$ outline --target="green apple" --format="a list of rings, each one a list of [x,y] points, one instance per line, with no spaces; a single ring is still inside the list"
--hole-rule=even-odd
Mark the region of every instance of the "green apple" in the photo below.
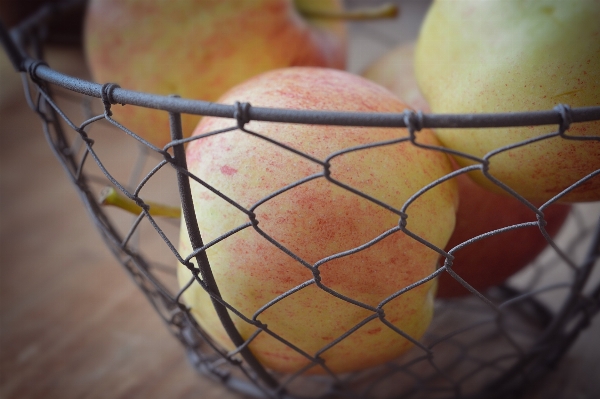
[[[453,270],[472,287],[481,292],[502,282],[532,261],[549,245],[538,227],[531,226],[504,232],[475,242],[454,252]],[[536,213],[515,198],[495,193],[476,184],[465,174],[456,177],[460,201],[457,213],[455,229],[445,249],[447,251],[468,240],[482,234],[513,225],[536,221]],[[387,88],[413,108],[428,112],[430,107],[419,90],[414,71],[414,46],[411,41],[396,47],[377,60],[364,71],[362,75]],[[545,208],[543,212],[547,223],[546,230],[551,237],[555,236],[562,226],[571,209],[570,205],[554,204]],[[437,298],[455,297],[468,295],[469,291],[448,273],[444,273],[439,276]]]
[[[418,37],[415,59],[415,70],[418,83],[433,113],[480,113],[548,110],[561,103],[574,107],[600,106],[600,2],[596,0],[485,0],[435,0],[427,14]],[[489,173],[529,200],[546,201],[588,174],[600,168],[600,141],[574,141],[556,137],[503,152],[490,158]],[[438,138],[446,147],[480,157],[498,148],[556,131],[558,126],[470,129],[437,129]],[[564,201],[600,201],[600,178],[595,177],[566,195]],[[600,121],[573,124],[567,134],[575,136],[600,137]],[[506,192],[480,174],[472,176],[482,185],[499,192]],[[456,157],[462,167],[471,163],[467,158]]]
[[[401,231],[395,232],[362,251],[317,265],[323,258],[356,248],[397,227],[400,219],[398,214],[339,186],[320,176],[284,192],[253,208],[259,229],[303,260],[305,264],[285,253],[252,227],[248,227],[210,247],[207,253],[216,281],[225,300],[248,318],[275,298],[305,283],[305,287],[258,314],[257,319],[275,333],[312,356],[366,318],[375,315],[373,311],[344,301],[317,286],[312,272],[318,269],[322,284],[329,289],[374,308],[392,295],[435,272],[439,254]],[[301,179],[323,172],[324,166],[247,133],[235,131],[204,137],[190,143],[186,151],[188,170],[247,209],[278,190]],[[223,103],[248,102],[255,106],[294,109],[377,112],[402,112],[408,107],[386,89],[356,75],[328,68],[295,67],[266,72],[232,89],[218,101]],[[449,158],[441,152],[422,149],[405,141],[391,145],[346,153],[330,160],[332,178],[398,209],[417,191],[452,170]],[[408,137],[405,128],[374,128],[285,124],[252,121],[245,128],[292,147],[321,162],[336,151],[360,145]],[[412,347],[412,343],[376,317],[320,355],[333,372],[346,372],[371,366],[393,359]],[[453,181],[436,186],[407,207],[407,229],[441,248],[445,246],[454,228],[457,199],[456,185]],[[432,317],[435,280],[430,280],[384,304],[382,308],[389,323],[418,340],[426,330]],[[195,182],[191,187],[197,218],[205,244],[250,221],[248,215]],[[296,372],[310,363],[305,357],[263,331],[248,346],[260,362],[270,369],[282,372]],[[195,283],[182,294],[197,321],[213,339],[229,350],[233,347],[214,310],[209,296]],[[230,119],[206,117],[198,125],[195,136],[236,125]],[[232,314],[233,321],[245,340],[257,331],[257,327]],[[182,226],[180,252],[184,257],[192,252],[186,229]],[[417,134],[420,142],[435,145],[439,144],[431,130],[423,130]],[[178,275],[182,287],[190,281],[191,272],[180,264]],[[309,373],[324,373],[323,367],[314,366]]]
[[[84,36],[86,57],[93,79],[99,83],[114,82],[128,89],[164,95],[177,94],[183,97],[208,101],[214,101],[228,89],[252,76],[268,70],[290,66],[322,66],[344,69],[346,61],[346,27],[340,20],[322,19],[305,19],[298,10],[308,14],[317,14],[342,10],[342,0],[91,0],[86,12]],[[168,117],[166,112],[130,106],[114,107],[114,118],[134,132],[160,148],[170,141]],[[182,115],[184,136],[189,136],[200,118],[194,115]]]

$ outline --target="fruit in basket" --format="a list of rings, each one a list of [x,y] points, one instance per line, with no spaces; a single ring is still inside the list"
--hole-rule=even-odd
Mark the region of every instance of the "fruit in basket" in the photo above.
[[[489,288],[503,283],[511,276],[534,260],[548,245],[539,228],[534,226],[504,232],[498,235],[485,238],[460,249],[454,253],[453,270],[472,287],[481,292]],[[456,177],[460,198],[455,229],[445,249],[447,251],[460,244],[479,235],[498,229],[518,224],[536,221],[536,214],[517,199],[496,193],[475,184],[469,176],[462,174]],[[409,105],[425,112],[429,112],[429,106],[419,90],[414,73],[414,44],[409,42],[396,47],[372,64],[363,72],[364,76],[389,89]],[[560,229],[570,212],[570,206],[565,204],[554,204],[545,208],[546,231],[553,238]],[[443,298],[467,295],[471,293],[448,273],[443,273],[438,280],[437,297]]]
[[[417,80],[434,113],[479,113],[548,110],[561,103],[574,107],[600,106],[600,2],[590,0],[574,1],[552,0],[529,1],[521,0],[463,0],[457,1],[435,0],[427,14],[418,37],[415,59]],[[495,155],[490,160],[489,173],[531,201],[546,201],[580,179],[600,168],[600,140],[575,141],[554,137]],[[553,126],[470,129],[437,129],[438,138],[447,147],[481,157],[495,149],[558,130]],[[563,197],[564,201],[600,201],[600,177],[595,177]],[[574,136],[600,137],[600,121],[573,124],[567,134]],[[494,191],[505,192],[479,175],[474,175],[479,183]],[[455,157],[462,167],[472,162],[462,157]]]
[[[305,19],[298,10],[312,14],[341,10],[341,0],[218,0],[175,0],[91,0],[86,11],[84,40],[87,62],[94,80],[101,83],[110,82],[119,83],[123,88],[163,95],[176,94],[186,98],[214,101],[229,88],[257,74],[268,70],[290,66],[316,66],[344,68],[346,59],[346,30],[343,22],[316,18]],[[168,116],[166,112],[127,105],[123,107],[114,107],[114,118],[132,131],[156,146],[162,147],[170,141]],[[189,136],[199,120],[199,116],[183,114],[182,119],[184,136]]]
[[[484,238],[455,251],[452,269],[472,287],[480,292],[503,283],[515,273],[532,262],[549,245],[538,226],[527,226]],[[536,214],[517,199],[490,191],[478,185],[466,175],[461,175],[457,177],[460,202],[457,214],[456,227],[446,247],[447,251],[472,238],[491,231],[518,224],[537,221]],[[571,206],[567,204],[553,204],[542,210],[547,224],[544,228],[552,238],[558,233],[569,213]],[[439,278],[437,297],[444,298],[467,295],[471,293],[448,273],[442,273]]]
[[[408,41],[397,46],[386,53],[370,65],[362,72],[362,76],[375,82],[387,88],[413,109],[425,112],[429,112],[429,106],[423,96],[416,81],[414,70],[414,57],[415,41]]]
[[[303,284],[308,285],[256,315],[271,330],[312,357],[375,312],[345,301],[317,286],[311,268],[319,269],[320,283],[329,290],[372,307],[411,284],[425,278],[435,271],[439,254],[399,230],[361,251],[318,264],[320,260],[356,248],[397,227],[400,219],[398,214],[328,181],[323,175],[323,166],[253,135],[238,130],[202,138],[189,144],[187,150],[188,170],[246,209],[260,203],[253,211],[258,222],[257,228],[247,227],[209,248],[207,255],[224,299],[248,318],[269,302]],[[298,67],[267,72],[234,88],[218,101],[223,103],[248,102],[256,106],[299,109],[381,112],[401,112],[407,107],[387,90],[359,76],[331,69]],[[422,149],[405,142],[348,153],[330,159],[331,178],[399,209],[409,197],[427,184],[451,171],[449,159],[444,153]],[[339,150],[368,143],[406,137],[406,129],[350,127],[271,123],[252,121],[245,128],[278,141],[322,162],[331,154]],[[330,370],[344,372],[364,368],[395,358],[413,345],[376,317],[320,355]],[[457,201],[455,182],[446,182],[419,197],[407,209],[407,229],[441,248],[445,246],[453,230]],[[429,281],[408,291],[383,305],[387,321],[417,340],[422,336],[432,317],[435,282]],[[205,244],[250,221],[248,215],[200,184],[193,183],[192,190],[197,218]],[[248,346],[263,365],[282,372],[294,372],[309,364],[307,358],[262,331]],[[214,311],[209,297],[198,284],[194,284],[182,294],[198,322],[210,336],[228,349],[233,348]],[[232,120],[205,117],[193,134],[200,135],[230,126]],[[232,319],[243,337],[248,338],[258,329],[232,313]],[[316,174],[320,176],[279,194],[263,203],[261,199],[299,180]],[[182,227],[180,253],[184,256],[192,252],[186,230]],[[432,131],[424,130],[417,135],[421,143],[437,144]],[[190,281],[191,273],[181,264],[177,275],[182,286]],[[262,235],[274,239],[299,259],[285,253]],[[308,373],[324,373],[323,367],[315,366]]]

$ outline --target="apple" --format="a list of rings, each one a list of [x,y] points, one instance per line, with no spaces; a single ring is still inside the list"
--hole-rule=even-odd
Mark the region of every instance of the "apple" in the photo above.
[[[101,83],[114,82],[128,89],[163,95],[177,94],[185,98],[214,101],[228,89],[252,76],[268,70],[290,66],[321,66],[344,69],[346,61],[346,27],[340,20],[305,19],[298,10],[312,14],[342,10],[342,0],[160,0],[91,0],[87,8],[84,27],[84,39],[86,59],[94,80]],[[114,119],[159,148],[170,142],[168,116],[166,112],[128,105],[124,107],[114,107]],[[194,115],[182,115],[184,136],[189,136],[201,117]]]
[[[406,128],[376,128],[285,124],[251,121],[246,129],[290,146],[308,156],[300,156],[255,136],[238,130],[204,137],[189,143],[186,153],[189,170],[196,176],[256,215],[257,226],[245,228],[208,248],[206,252],[223,299],[250,319],[264,305],[302,284],[307,285],[258,314],[256,318],[271,330],[312,357],[375,312],[340,299],[317,285],[313,273],[320,272],[320,283],[329,290],[371,307],[382,305],[386,321],[418,341],[432,318],[435,279],[426,282],[384,303],[387,298],[408,286],[429,276],[435,271],[439,254],[401,231],[396,231],[359,252],[320,263],[325,258],[356,248],[397,227],[400,219],[397,213],[332,183],[323,176],[324,166],[306,157],[323,162],[333,152],[359,145],[407,137]],[[289,109],[378,112],[403,112],[407,107],[389,91],[359,76],[329,68],[295,67],[266,72],[232,89],[220,99],[221,103],[248,102],[255,106]],[[440,152],[423,149],[405,142],[346,153],[330,160],[332,178],[398,209],[418,190],[452,170],[449,158]],[[412,347],[412,343],[376,317],[319,355],[331,371],[341,373],[368,367],[393,359]],[[441,249],[445,246],[454,228],[457,199],[456,184],[451,181],[436,186],[407,207],[407,229]],[[192,180],[192,191],[198,223],[205,244],[249,222],[248,214]],[[311,363],[305,357],[262,330],[249,344],[250,350],[265,367],[280,372],[296,372]],[[217,342],[230,351],[233,347],[214,310],[209,295],[195,282],[182,295],[200,326]],[[231,119],[205,117],[194,131],[195,136],[236,125]],[[258,328],[230,312],[233,321],[244,339],[251,337]],[[261,199],[299,180],[315,174],[319,176],[280,194],[252,209]],[[179,250],[183,257],[193,252],[183,222]],[[420,143],[439,144],[430,130],[422,130],[417,136]],[[191,280],[191,272],[181,264],[177,274],[182,287]],[[266,234],[299,258],[295,260],[261,235]],[[321,366],[314,366],[306,372],[316,374],[326,372]]]
[[[427,102],[424,98],[415,79],[414,66],[414,61],[415,41],[408,41],[400,44],[388,51],[383,56],[376,60],[361,73],[362,76],[383,86],[399,96],[407,105],[416,110],[420,110],[424,112],[429,112],[429,106]]]
[[[532,226],[504,232],[475,242],[454,252],[452,270],[476,290],[482,292],[491,287],[502,283],[519,270],[528,265],[549,245],[537,226]],[[455,229],[445,250],[449,251],[456,246],[479,235],[509,226],[536,221],[536,213],[515,198],[492,192],[474,183],[469,176],[462,174],[456,177],[460,197]],[[419,90],[414,71],[414,42],[407,42],[394,48],[377,60],[363,72],[363,76],[389,89],[401,99],[414,108],[429,112],[429,106]],[[544,209],[543,213],[547,222],[546,230],[552,238],[557,234],[570,212],[570,205],[562,204],[552,204]],[[471,293],[448,273],[444,273],[439,276],[437,295],[438,298],[458,297]],[[455,164],[455,169],[460,168]]]
[[[418,37],[415,58],[415,70],[419,86],[434,113],[480,113],[548,110],[561,103],[574,107],[600,106],[600,2],[596,0],[565,1],[561,0],[454,0],[435,0],[428,11]],[[489,173],[530,201],[546,201],[600,167],[600,140],[576,141],[554,137],[495,155],[490,158]],[[469,129],[436,129],[437,137],[446,147],[479,157],[504,146],[556,131],[558,126]],[[600,178],[594,177],[560,199],[566,202],[600,201]],[[600,137],[600,120],[572,125],[567,134],[573,136]],[[503,189],[476,173],[474,178],[481,184],[494,191],[505,193]],[[462,167],[472,162],[462,157],[455,158]]]

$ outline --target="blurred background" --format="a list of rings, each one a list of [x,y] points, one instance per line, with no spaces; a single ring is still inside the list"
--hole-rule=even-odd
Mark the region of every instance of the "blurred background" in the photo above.
[[[219,385],[197,374],[187,361],[183,350],[104,244],[71,184],[47,144],[39,120],[26,104],[20,76],[12,68],[4,52],[0,50],[0,398],[207,398],[241,398]],[[600,318],[596,317],[558,366],[528,398],[596,398],[600,392],[600,382],[596,374],[600,366]],[[421,21],[430,1],[397,1],[402,13],[396,20],[350,23],[351,41],[348,70],[357,73],[396,45],[416,38]],[[46,56],[50,67],[70,75],[90,80],[82,54],[80,36],[82,7],[52,24]],[[0,21],[11,27],[37,8],[43,0],[0,0]],[[111,154],[115,164],[130,162],[125,144]],[[598,203],[581,205],[586,215],[597,219],[600,209]],[[76,111],[81,104],[64,101],[65,108]],[[349,7],[364,4],[364,0],[345,0]]]

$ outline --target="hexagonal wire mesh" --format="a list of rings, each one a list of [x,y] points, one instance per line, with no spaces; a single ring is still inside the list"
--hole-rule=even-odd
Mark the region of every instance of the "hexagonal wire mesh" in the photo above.
[[[516,393],[545,374],[561,357],[600,307],[600,284],[588,281],[600,253],[597,223],[590,223],[576,214],[571,217],[579,232],[561,247],[548,235],[543,210],[574,188],[598,176],[600,169],[580,179],[543,205],[537,208],[487,172],[490,158],[508,150],[551,138],[570,140],[600,140],[600,137],[576,137],[568,134],[569,124],[600,119],[600,107],[571,109],[559,104],[554,110],[526,113],[471,115],[426,115],[413,111],[397,114],[338,113],[254,108],[250,104],[218,105],[199,101],[132,92],[111,84],[99,85],[58,73],[41,61],[43,24],[56,10],[45,8],[11,32],[12,40],[3,29],[3,43],[15,64],[21,71],[28,103],[41,119],[45,137],[73,183],[91,217],[109,247],[186,350],[194,368],[232,388],[257,397],[278,398],[330,397],[367,398],[494,398]],[[399,223],[373,239],[347,251],[331,255],[314,263],[307,262],[259,227],[255,208],[316,178],[329,182],[397,215]],[[318,165],[322,171],[278,189],[250,207],[241,206],[239,199],[231,198],[187,170],[184,143],[200,138],[182,139],[180,113],[217,116],[232,119],[231,128],[203,135],[223,134],[233,131],[249,134]],[[430,189],[458,175],[476,169],[530,208],[532,221],[495,230],[469,240],[446,252],[411,232],[406,221],[409,206]],[[312,273],[312,278],[265,303],[253,316],[241,313],[221,297],[205,250],[245,229],[252,229]],[[477,162],[426,185],[398,209],[335,179],[330,172],[330,161],[339,155],[402,144],[462,155]],[[331,260],[362,251],[393,234],[405,234],[438,253],[445,261],[433,274],[398,290],[375,307],[334,291],[320,280],[320,270]],[[489,236],[532,226],[538,227],[550,246],[549,256],[528,267],[516,286],[503,285],[480,294],[452,270],[453,254],[461,248]],[[305,352],[260,321],[261,313],[309,286],[317,286],[326,293],[368,311],[369,315],[314,353]],[[374,142],[333,153],[321,160],[247,128],[250,121],[395,128],[406,127],[409,133],[389,142]],[[398,339],[411,340],[415,347],[397,360],[358,372],[335,374],[320,355],[376,318],[398,334]],[[556,125],[559,129],[527,141],[500,148],[481,158],[419,143],[416,139],[421,128],[515,126]],[[460,300],[436,300],[433,323],[420,341],[410,336],[386,319],[385,307],[390,301],[443,273],[448,273],[474,294]],[[190,184],[200,184],[247,216],[247,222],[208,243],[202,243],[202,226],[197,225]],[[112,104],[157,108],[169,113],[171,142],[163,148],[156,148],[113,118]],[[230,352],[220,346],[198,325],[180,296],[195,283],[209,293],[225,329],[237,348]],[[260,334],[268,334],[309,360],[306,367],[293,374],[279,374],[266,369],[253,355],[248,345]],[[153,215],[151,201],[158,191],[150,188],[155,180],[168,193],[178,190],[180,203],[194,252],[179,253],[176,245],[178,225]],[[111,185],[142,208],[139,215],[129,220],[122,212],[104,207],[98,201],[100,189]],[[110,165],[116,134],[135,144],[130,165]],[[176,263],[189,267],[189,283],[180,289],[175,278]],[[231,318],[236,318],[255,327],[255,334],[242,338]],[[67,115],[64,103],[80,103],[81,115]],[[561,281],[549,283],[545,276],[559,270],[567,276]],[[322,367],[326,374],[312,377],[302,373],[313,367]],[[588,245],[585,257],[578,256],[582,245]],[[102,99],[100,112],[94,111],[97,99]],[[543,298],[553,294],[553,306]],[[161,177],[170,166],[172,174]]]

